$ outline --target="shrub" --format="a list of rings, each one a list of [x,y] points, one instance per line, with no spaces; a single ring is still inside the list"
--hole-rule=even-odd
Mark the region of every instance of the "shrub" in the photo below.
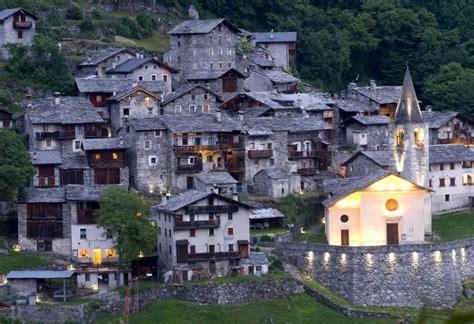
[[[100,11],[96,10],[94,10],[91,15],[92,19],[99,20],[103,19],[102,18],[102,13]]]
[[[66,12],[66,17],[67,19],[76,20],[81,20],[83,17],[81,10],[77,7],[75,6],[71,6],[73,7],[69,7]]]
[[[94,32],[95,30],[95,26],[91,19],[84,19],[79,25],[79,29],[80,27],[81,32]]]

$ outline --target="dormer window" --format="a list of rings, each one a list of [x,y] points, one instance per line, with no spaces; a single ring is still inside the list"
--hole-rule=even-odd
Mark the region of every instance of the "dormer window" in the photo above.
[[[420,128],[416,128],[414,131],[415,143],[416,146],[423,146],[424,144],[424,129]]]
[[[395,132],[395,136],[396,144],[399,148],[400,147],[404,146],[405,141],[405,137],[404,130],[402,129],[397,129]]]

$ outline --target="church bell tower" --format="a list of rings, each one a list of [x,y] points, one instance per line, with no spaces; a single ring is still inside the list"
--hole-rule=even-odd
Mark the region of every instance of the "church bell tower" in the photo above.
[[[400,98],[396,110],[393,123],[389,125],[389,146],[391,153],[391,165],[392,171],[397,172],[402,176],[421,186],[428,186],[429,157],[429,131],[428,124],[423,122],[422,115],[417,98],[408,66],[407,67],[405,74]]]

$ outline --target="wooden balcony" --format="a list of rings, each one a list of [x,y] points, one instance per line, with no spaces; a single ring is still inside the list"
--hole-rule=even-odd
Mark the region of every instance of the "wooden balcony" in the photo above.
[[[199,160],[194,164],[178,164],[177,167],[176,172],[179,173],[197,172],[202,171],[203,167],[202,162],[203,161]]]
[[[243,144],[238,143],[236,144],[223,144],[201,145],[175,145],[174,147],[176,155],[177,154],[196,154],[201,153],[204,151],[215,151],[213,152],[221,151],[225,151],[239,149],[243,149]]]
[[[218,205],[196,206],[190,206],[187,208],[187,212],[191,214],[210,213],[222,213],[237,212],[239,208],[237,204],[230,204],[226,205]]]
[[[267,158],[271,158],[273,155],[273,150],[269,149],[271,150],[249,150],[248,153],[248,157],[251,159]]]
[[[311,158],[316,158],[318,152],[316,151],[289,151],[288,156],[289,154],[289,159],[294,159]]]
[[[184,221],[180,219],[175,219],[175,229],[178,230],[195,229],[216,228],[220,226],[220,219],[218,218],[216,219],[211,220],[193,221]]]
[[[78,209],[78,215],[77,224],[83,225],[88,224],[96,224],[97,214],[96,210],[84,210]]]
[[[34,137],[38,140],[49,139],[74,139],[75,137],[75,132],[73,131],[63,132],[57,131],[53,131],[55,132],[36,132]]]
[[[32,21],[15,21],[13,22],[13,26],[15,29],[19,29],[23,30],[27,29],[31,29],[33,24]]]
[[[188,261],[205,261],[218,260],[239,259],[240,257],[239,252],[210,252],[208,253],[202,253],[188,254]]]
[[[473,138],[469,138],[463,137],[464,138],[459,137],[458,138],[444,139],[438,139],[438,144],[460,144],[469,145],[474,144],[474,140]]]
[[[38,178],[38,187],[45,188],[50,187],[54,187],[55,185],[55,178],[54,176],[50,176],[46,177],[41,176],[39,177]]]
[[[297,169],[297,173],[301,175],[302,176],[311,176],[316,174],[317,170],[317,168],[299,168],[301,169]]]

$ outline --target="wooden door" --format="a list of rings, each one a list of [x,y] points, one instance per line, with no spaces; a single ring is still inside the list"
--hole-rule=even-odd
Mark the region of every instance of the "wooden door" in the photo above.
[[[387,226],[387,244],[399,244],[398,233],[398,224],[396,223],[392,223],[390,224],[386,224]]]
[[[341,230],[341,245],[347,245],[348,247],[349,243],[349,230]]]
[[[224,77],[223,80],[223,92],[236,92],[237,90],[237,79],[232,77]]]
[[[194,177],[190,176],[192,177],[188,177],[186,178],[187,184],[187,189],[189,190],[194,188]]]
[[[39,182],[39,186],[42,187],[53,187],[55,186],[54,167],[55,166],[49,165],[40,165],[38,168]]]
[[[188,246],[186,245],[177,245],[177,262],[180,263],[187,263],[188,261]]]
[[[248,257],[249,253],[248,252],[248,244],[239,244],[239,255],[241,258],[245,258]]]

